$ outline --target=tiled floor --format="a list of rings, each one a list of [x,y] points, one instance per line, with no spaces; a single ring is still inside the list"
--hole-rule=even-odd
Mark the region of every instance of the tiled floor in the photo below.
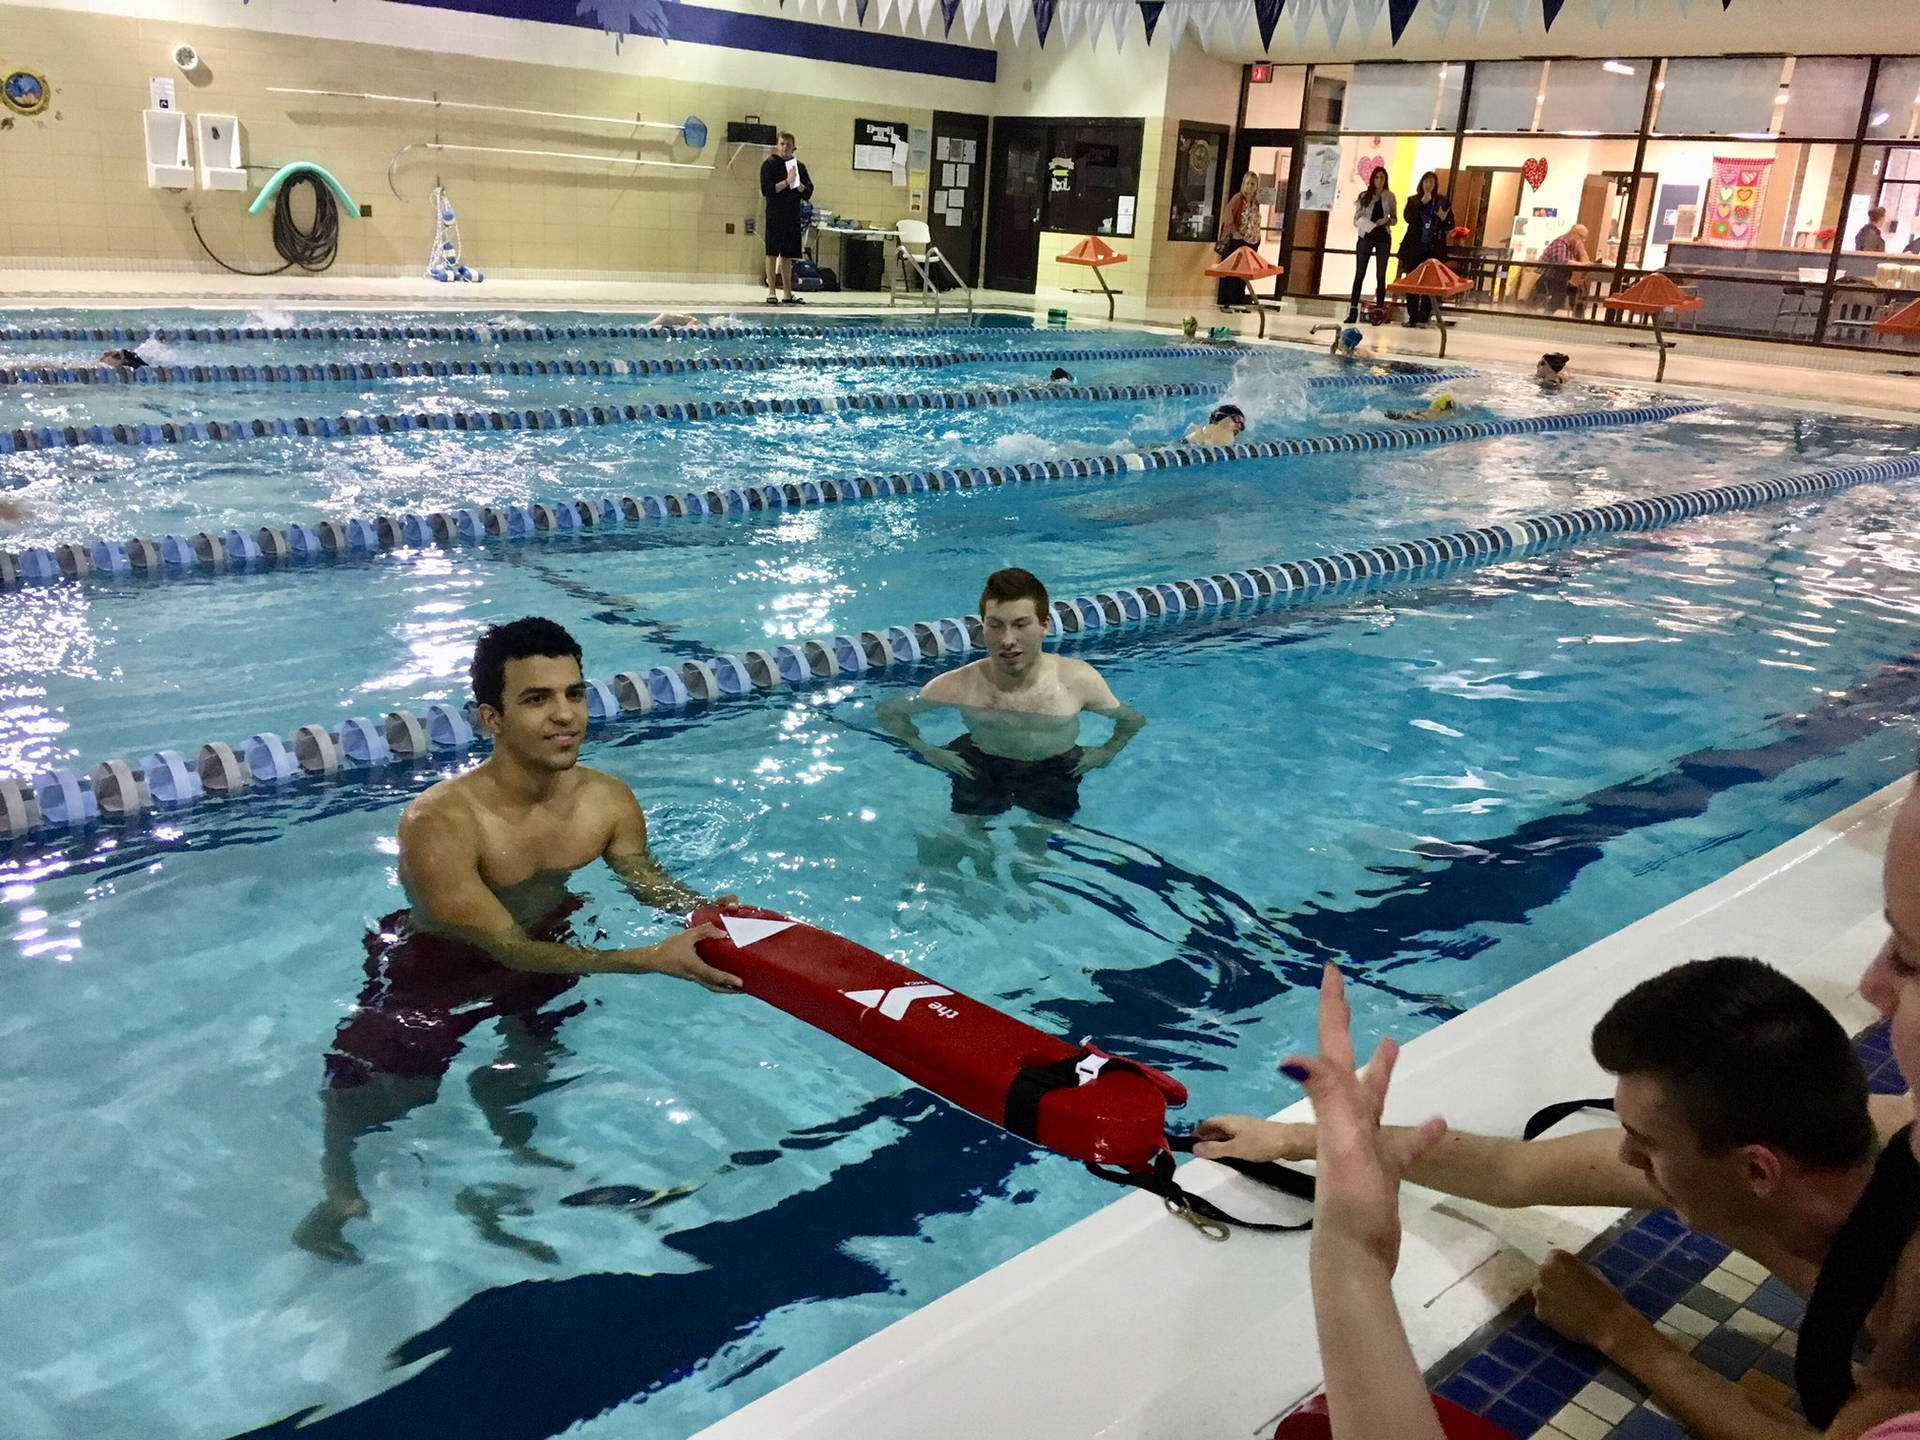
[[[1634,1217],[1602,1238],[1585,1256],[1660,1330],[1715,1371],[1778,1404],[1793,1404],[1793,1357],[1804,1301],[1757,1264],[1716,1241],[1690,1233],[1668,1212]],[[1430,1377],[1437,1392],[1524,1440],[1676,1440],[1689,1433],[1649,1399],[1644,1388],[1587,1348],[1566,1341],[1535,1319],[1524,1305],[1477,1336]],[[1906,1088],[1889,1054],[1885,1026],[1875,1026],[1856,1042],[1876,1093],[1902,1093]]]

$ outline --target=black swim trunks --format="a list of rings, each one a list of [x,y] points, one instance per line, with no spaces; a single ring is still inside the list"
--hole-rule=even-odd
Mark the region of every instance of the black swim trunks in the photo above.
[[[1077,745],[1060,754],[1037,761],[1025,761],[988,754],[978,747],[971,735],[963,735],[946,747],[967,761],[974,773],[971,778],[952,773],[952,813],[983,816],[1003,813],[1018,805],[1043,818],[1070,820],[1079,806],[1079,780],[1073,770],[1084,751]]]
[[[335,1090],[365,1085],[376,1073],[431,1078],[445,1076],[469,1032],[490,1019],[516,1015],[537,1034],[550,1034],[564,1019],[585,1011],[585,1001],[542,1013],[542,1007],[578,984],[578,974],[530,972],[506,967],[478,948],[446,937],[414,930],[407,910],[384,916],[376,930],[364,936],[367,980],[354,1007],[339,1026],[325,1062],[326,1085]],[[559,943],[569,938],[568,919],[583,901],[574,895],[528,934],[535,939]]]

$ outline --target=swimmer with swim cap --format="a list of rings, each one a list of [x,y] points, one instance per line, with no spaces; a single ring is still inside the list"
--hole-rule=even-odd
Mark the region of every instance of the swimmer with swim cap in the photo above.
[[[1055,367],[1048,378],[1051,383],[1071,383],[1074,378],[1070,371],[1060,367]]]
[[[1369,359],[1374,353],[1373,347],[1361,330],[1353,326],[1345,326],[1337,332],[1331,352],[1339,359]]]
[[[358,1139],[432,1100],[473,1029],[497,1020],[506,1052],[503,1062],[474,1070],[467,1085],[495,1133],[522,1162],[566,1168],[530,1146],[531,1121],[517,1108],[546,1089],[558,1024],[585,1008],[585,1001],[550,1008],[586,974],[669,975],[727,994],[741,990],[740,980],[701,961],[695,944],[724,933],[718,926],[677,927],[659,941],[610,950],[576,940],[570,918],[586,901],[568,886],[573,872],[600,860],[641,903],[677,917],[713,901],[667,874],[650,850],[646,813],[624,781],[578,764],[589,712],[579,644],[553,621],[531,616],[486,630],[477,644],[470,672],[480,728],[494,745],[482,763],[425,791],[404,810],[398,825],[398,877],[410,903],[364,937],[366,983],[340,1025],[325,1061],[323,1198],[293,1232],[294,1243],[330,1261],[358,1259],[342,1228],[370,1211],[357,1180],[353,1152]]]
[[[1184,438],[1185,444],[1218,447],[1233,445],[1248,425],[1243,412],[1238,406],[1227,404],[1218,407],[1211,413],[1207,424],[1189,429]]]
[[[679,312],[663,312],[656,315],[646,322],[643,328],[655,329],[692,327],[700,324],[696,316]]]
[[[985,817],[1020,806],[1037,817],[1069,820],[1079,806],[1079,781],[1090,771],[1110,764],[1146,723],[1145,716],[1118,701],[1098,671],[1086,662],[1045,651],[1050,602],[1044,584],[1026,570],[1004,569],[988,576],[979,603],[986,657],[934,678],[913,699],[892,698],[874,712],[877,723],[929,764],[950,774],[952,809],[955,814]],[[929,710],[955,708],[967,732],[946,746],[923,738],[912,718]],[[1078,743],[1083,712],[1111,719],[1115,728],[1106,743],[1086,749]]]
[[[1455,399],[1444,392],[1435,396],[1426,406],[1413,410],[1383,412],[1387,418],[1397,421],[1419,423],[1452,414],[1459,408]]]
[[[1538,383],[1547,388],[1559,388],[1564,385],[1566,378],[1565,371],[1569,358],[1566,354],[1558,352],[1549,352],[1542,356],[1536,366],[1534,377]]]
[[[147,368],[148,362],[133,350],[122,348],[117,348],[105,352],[100,358],[99,364],[103,367],[127,369]]]

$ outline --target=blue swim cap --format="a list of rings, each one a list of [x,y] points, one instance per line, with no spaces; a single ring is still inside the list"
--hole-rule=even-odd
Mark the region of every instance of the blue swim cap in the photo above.
[[[1364,339],[1363,332],[1354,327],[1347,327],[1340,332],[1339,340],[1342,345],[1349,349],[1357,347]]]

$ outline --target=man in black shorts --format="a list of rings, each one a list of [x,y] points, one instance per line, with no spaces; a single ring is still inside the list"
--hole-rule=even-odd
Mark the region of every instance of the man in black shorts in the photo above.
[[[766,200],[765,239],[765,276],[768,292],[766,303],[799,304],[792,290],[792,265],[802,255],[804,205],[814,192],[806,167],[796,159],[797,141],[790,132],[781,131],[775,151],[763,163],[760,174],[760,188]],[[784,298],[777,293],[776,287],[785,289]]]
[[[1003,569],[988,577],[979,602],[987,657],[935,678],[915,698],[884,701],[875,714],[879,724],[927,762],[951,775],[953,813],[978,816],[1001,814],[1018,805],[1036,816],[1064,822],[1078,810],[1080,777],[1110,763],[1144,725],[1146,717],[1119,702],[1097,670],[1085,662],[1045,652],[1049,600],[1044,584],[1024,569]],[[947,746],[932,745],[920,735],[912,716],[938,708],[956,708],[968,731]],[[1110,718],[1115,726],[1106,744],[1084,749],[1078,742],[1082,711]]]

